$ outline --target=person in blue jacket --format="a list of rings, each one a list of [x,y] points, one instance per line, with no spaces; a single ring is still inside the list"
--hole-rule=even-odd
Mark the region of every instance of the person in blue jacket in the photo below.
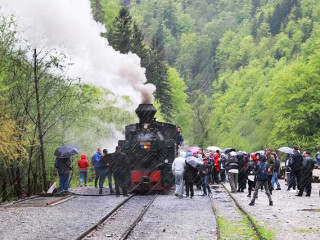
[[[102,151],[101,148],[98,148],[96,153],[92,156],[91,163],[94,166],[96,178],[95,176],[95,187],[97,187],[98,181],[100,177],[100,164],[99,162],[102,155]]]

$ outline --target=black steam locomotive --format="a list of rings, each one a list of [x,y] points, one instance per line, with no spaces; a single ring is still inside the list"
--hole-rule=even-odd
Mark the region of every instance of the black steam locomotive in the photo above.
[[[130,190],[169,190],[174,182],[174,178],[172,174],[171,168],[176,152],[175,142],[174,138],[176,133],[176,126],[166,123],[158,122],[154,117],[157,110],[155,108],[152,104],[140,104],[135,111],[141,121],[139,123],[127,125],[125,128],[125,140],[119,140],[118,144],[124,153],[126,153],[129,159],[130,163],[131,176],[130,185]]]

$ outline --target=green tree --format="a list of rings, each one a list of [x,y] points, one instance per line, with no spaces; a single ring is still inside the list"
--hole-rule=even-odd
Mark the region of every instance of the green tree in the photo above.
[[[170,88],[168,78],[168,67],[165,61],[164,50],[164,45],[162,31],[162,25],[159,25],[157,33],[153,38],[150,48],[150,53],[148,61],[149,63],[148,70],[146,74],[148,81],[156,86],[155,96],[159,101],[161,105],[160,109],[163,114],[165,114],[165,118],[168,122],[172,115],[172,103],[170,97]]]
[[[119,14],[115,19],[113,23],[113,25],[109,32],[108,31],[107,37],[111,46],[115,49],[120,51],[122,53],[127,53],[129,52],[131,48],[132,26],[132,19],[131,17],[128,9],[124,7],[120,9]]]
[[[297,0],[284,0],[281,4],[277,4],[273,13],[270,17],[268,21],[268,22],[270,26],[271,34],[274,35],[278,34],[280,30],[281,26],[281,24],[283,24],[286,19],[294,6],[297,4]]]
[[[172,123],[183,128],[184,135],[186,139],[191,137],[191,122],[192,124],[191,116],[193,115],[191,107],[189,103],[188,102],[188,96],[186,92],[187,87],[183,79],[181,78],[180,78],[179,74],[176,69],[172,68],[169,68],[168,73],[168,77],[171,90],[170,93],[172,104]]]
[[[90,3],[91,1],[92,14],[95,21],[102,23],[104,23],[105,12],[102,6],[101,0],[91,0]]]

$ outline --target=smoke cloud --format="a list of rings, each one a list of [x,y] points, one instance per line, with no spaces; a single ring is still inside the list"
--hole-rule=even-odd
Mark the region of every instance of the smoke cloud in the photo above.
[[[100,33],[107,31],[102,25],[94,21],[91,12],[90,4],[89,0],[0,0],[0,11],[6,15],[11,14],[15,16],[19,28],[22,30],[24,39],[35,48],[43,50],[48,50],[55,48],[71,57],[73,64],[68,72],[71,77],[80,77],[82,82],[109,89],[117,96],[127,95],[135,104],[144,103],[153,103],[153,98],[152,94],[155,90],[155,86],[151,84],[146,84],[145,69],[141,67],[140,58],[136,55],[131,53],[127,54],[122,54],[111,47],[105,38],[100,37]]]

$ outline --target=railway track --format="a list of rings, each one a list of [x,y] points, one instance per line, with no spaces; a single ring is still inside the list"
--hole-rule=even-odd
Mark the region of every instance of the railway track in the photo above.
[[[238,202],[232,195],[228,189],[223,185],[215,185],[213,189],[213,194],[211,198],[213,210],[216,216],[217,222],[217,239],[254,239],[265,240],[259,228],[255,222],[252,218],[241,206]]]
[[[45,207],[54,206],[60,204],[73,198],[75,197],[71,195],[54,196],[38,195],[30,197],[29,197],[25,199],[18,200],[8,204],[2,205],[2,207],[9,208],[29,207]]]
[[[153,195],[141,196],[133,194],[120,203],[107,214],[92,226],[79,235],[75,240],[86,239],[101,239],[105,238],[112,239],[120,239],[122,240],[127,239],[131,232],[147,211],[158,195]]]

